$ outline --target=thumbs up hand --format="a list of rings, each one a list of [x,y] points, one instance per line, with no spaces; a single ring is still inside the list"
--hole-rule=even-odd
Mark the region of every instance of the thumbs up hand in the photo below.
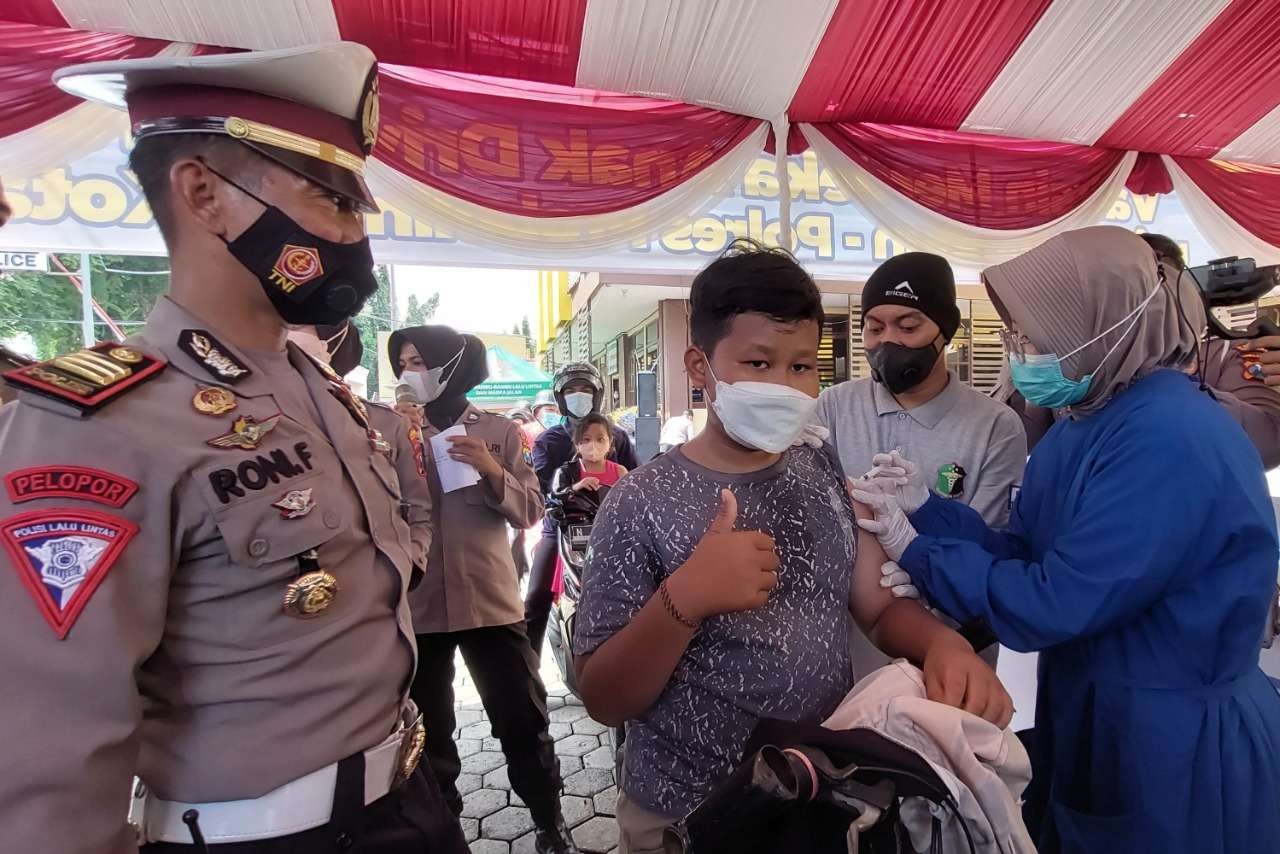
[[[758,531],[735,531],[738,511],[736,498],[731,490],[724,489],[715,518],[688,560],[666,582],[674,604],[684,615],[698,622],[715,615],[756,609],[767,603],[770,593],[777,584],[779,561],[772,537]]]

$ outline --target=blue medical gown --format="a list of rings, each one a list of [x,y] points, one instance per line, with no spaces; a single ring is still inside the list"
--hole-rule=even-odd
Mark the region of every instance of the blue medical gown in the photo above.
[[[1032,828],[1041,853],[1275,854],[1280,851],[1280,696],[1258,666],[1259,645],[1277,572],[1277,534],[1260,459],[1241,428],[1211,398],[1181,373],[1161,371],[1140,380],[1091,417],[1058,423],[1034,449],[1008,531],[992,531],[969,507],[934,496],[910,519],[920,533],[899,562],[930,601],[957,620],[984,618],[1003,644],[1020,651],[1040,651],[1033,786],[1028,795],[1029,813],[1040,817]]]

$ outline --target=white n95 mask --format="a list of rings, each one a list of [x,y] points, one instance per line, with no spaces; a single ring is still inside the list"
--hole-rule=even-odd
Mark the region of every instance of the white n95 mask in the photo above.
[[[442,379],[444,372],[449,369],[450,379],[465,350],[465,344],[455,356],[442,366],[431,368],[425,371],[405,370],[400,377],[401,381],[409,385],[419,399],[418,403],[425,404],[432,403],[442,395],[449,379]]]
[[[748,381],[728,383],[716,379],[708,361],[708,370],[715,381],[715,397],[711,404],[726,433],[733,439],[746,447],[773,453],[781,453],[792,445],[812,420],[818,399],[791,387],[772,383]]]

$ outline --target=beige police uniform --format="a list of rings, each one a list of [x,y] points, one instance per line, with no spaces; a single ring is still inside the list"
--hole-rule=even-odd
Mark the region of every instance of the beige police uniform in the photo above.
[[[415,659],[407,592],[415,548],[398,506],[402,497],[395,469],[316,365],[296,347],[272,355],[241,351],[218,339],[201,320],[166,298],[158,302],[134,348],[169,365],[88,417],[72,406],[27,393],[0,410],[0,445],[8,487],[0,499],[4,546],[0,576],[0,681],[12,694],[0,707],[0,850],[36,854],[121,854],[135,850],[125,813],[135,772],[161,799],[196,803],[251,799],[386,740],[397,727]],[[306,619],[284,608],[285,592],[304,570],[297,556],[310,552],[339,585],[331,605]],[[201,332],[198,358],[190,349],[190,331]]]
[[[526,458],[518,427],[507,419],[468,407],[459,420],[470,436],[481,439],[505,472],[502,493],[496,496],[484,481],[449,494],[442,493],[434,469],[428,475],[433,506],[436,510],[436,530],[427,564],[427,577],[410,595],[415,630],[419,635],[513,624],[523,621],[523,605],[507,536],[507,525],[523,530],[539,522],[544,508],[537,477]],[[432,453],[430,438],[440,432],[427,424],[423,428],[428,455]]]

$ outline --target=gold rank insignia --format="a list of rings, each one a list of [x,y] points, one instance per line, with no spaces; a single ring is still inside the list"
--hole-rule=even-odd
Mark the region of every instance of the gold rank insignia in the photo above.
[[[44,361],[24,366],[4,374],[4,379],[14,386],[68,403],[85,412],[92,412],[107,402],[161,372],[168,363],[148,356],[135,348],[107,342]]]
[[[359,115],[361,126],[362,147],[365,154],[371,153],[376,144],[380,122],[380,114],[378,68],[376,63],[371,70],[366,83],[359,107]]]
[[[279,413],[259,422],[251,416],[244,415],[234,419],[231,431],[207,440],[206,444],[218,448],[249,450],[256,449],[263,439],[274,429],[281,418]]]
[[[319,615],[331,605],[340,589],[336,578],[325,570],[316,570],[302,575],[287,586],[283,602],[284,611],[289,615],[301,619],[311,618]]]
[[[236,408],[238,402],[233,393],[226,389],[219,387],[210,387],[200,386],[192,401],[194,408],[201,413],[215,416],[224,414]]]

